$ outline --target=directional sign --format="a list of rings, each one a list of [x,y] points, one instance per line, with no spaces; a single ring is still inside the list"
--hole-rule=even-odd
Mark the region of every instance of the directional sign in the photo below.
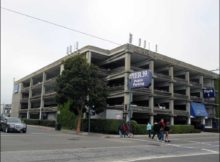
[[[143,71],[135,72],[130,74],[129,77],[129,88],[133,89],[132,88],[146,87],[150,85],[152,77],[152,72],[149,70],[145,70]]]

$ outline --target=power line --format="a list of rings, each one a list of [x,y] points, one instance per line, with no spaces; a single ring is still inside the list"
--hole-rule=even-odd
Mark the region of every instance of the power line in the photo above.
[[[27,14],[14,10],[3,7],[0,8],[7,11],[20,15],[25,16],[29,18],[33,19],[46,23],[59,27],[75,32],[91,37],[104,41],[114,44],[118,45],[122,45],[120,44],[107,39],[99,37],[99,36],[94,35],[80,31],[76,29],[70,28],[63,25],[58,24],[47,20],[35,17],[28,14]]]

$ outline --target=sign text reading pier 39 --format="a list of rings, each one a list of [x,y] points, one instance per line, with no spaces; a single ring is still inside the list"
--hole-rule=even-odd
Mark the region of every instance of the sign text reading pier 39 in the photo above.
[[[147,70],[142,70],[144,71],[135,72],[130,74],[129,77],[129,88],[133,88],[146,87],[150,85],[152,77],[152,75],[151,71]]]

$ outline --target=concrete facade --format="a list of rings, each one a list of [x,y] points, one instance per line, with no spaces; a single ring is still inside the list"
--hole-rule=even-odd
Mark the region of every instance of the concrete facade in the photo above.
[[[172,124],[191,124],[197,121],[203,122],[208,127],[212,127],[212,120],[215,116],[215,110],[217,106],[215,102],[215,98],[211,99],[204,99],[203,96],[202,89],[208,87],[214,88],[214,80],[218,78],[218,75],[209,71],[151,51],[130,44],[126,44],[111,50],[106,50],[92,46],[86,46],[71,54],[66,56],[19,80],[14,83],[15,86],[19,85],[19,90],[13,94],[12,109],[12,115],[26,118],[41,119],[52,119],[52,116],[56,114],[57,106],[55,99],[55,86],[57,76],[61,75],[63,70],[64,70],[63,61],[77,54],[85,55],[89,63],[93,63],[106,71],[107,75],[106,80],[107,80],[110,93],[107,100],[108,104],[105,111],[101,116],[103,118],[113,118],[118,119],[127,116],[127,106],[129,103],[129,94],[132,94],[131,111],[132,118],[136,120],[140,123],[152,122],[160,118],[164,118]],[[127,87],[128,75],[132,72],[149,69],[153,72],[153,75],[150,88],[141,88],[129,91]],[[197,102],[204,103],[207,111],[209,115],[208,118],[194,118],[190,117],[190,102]]]

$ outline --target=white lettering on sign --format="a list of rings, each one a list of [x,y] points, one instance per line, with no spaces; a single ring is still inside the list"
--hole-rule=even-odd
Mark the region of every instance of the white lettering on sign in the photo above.
[[[148,75],[148,71],[143,71],[139,72],[132,73],[129,75],[129,79],[136,79],[146,77]]]

